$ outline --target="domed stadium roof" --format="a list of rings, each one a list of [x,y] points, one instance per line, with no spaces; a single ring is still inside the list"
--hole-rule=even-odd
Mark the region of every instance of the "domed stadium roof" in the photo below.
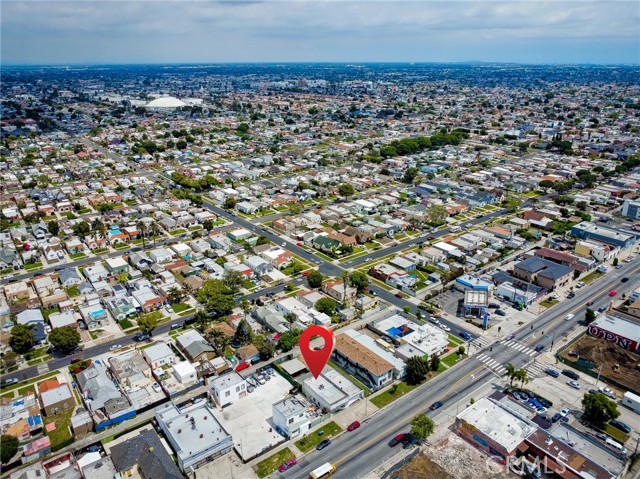
[[[173,97],[162,97],[151,101],[145,106],[148,108],[180,108],[187,105],[182,101]]]

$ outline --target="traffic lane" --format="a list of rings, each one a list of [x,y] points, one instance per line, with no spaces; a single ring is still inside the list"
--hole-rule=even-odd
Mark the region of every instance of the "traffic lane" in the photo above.
[[[375,260],[393,253],[397,253],[420,242],[424,242],[426,237],[432,236],[436,238],[439,238],[451,233],[450,228],[446,228],[432,233],[424,233],[408,241],[400,243],[397,245],[372,252],[364,257],[357,258],[349,262],[353,264],[353,267],[357,267],[365,263],[365,262]],[[503,215],[506,210],[496,210],[496,211],[484,216],[476,218],[460,224],[462,228],[475,225],[498,217]]]
[[[415,315],[418,311],[422,315],[428,314],[426,312],[422,311],[414,304],[397,297],[392,293],[372,283],[368,287],[369,291],[376,294],[380,298],[392,304],[404,312],[404,306],[409,306],[411,309],[411,314]],[[457,335],[462,331],[467,332],[472,335],[472,339],[478,337],[477,330],[465,328],[444,318],[438,318],[439,323],[445,324],[450,330],[452,334]]]
[[[383,411],[378,412],[362,425],[356,434],[343,434],[335,439],[329,447],[322,451],[324,454],[311,453],[304,457],[301,470],[295,468],[284,477],[297,479],[306,478],[311,471],[326,462],[337,464],[340,471],[356,457],[366,454],[371,456],[367,459],[370,464],[385,456],[389,449],[388,442],[392,437],[401,432],[408,432],[410,420],[417,414],[423,412],[438,414],[427,410],[430,404],[438,400],[451,400],[457,393],[462,396],[484,384],[491,375],[473,361],[465,361],[454,368],[421,385],[411,393],[401,397]],[[339,477],[359,477],[357,476],[347,476],[343,471]],[[348,469],[349,473],[358,472],[356,467],[354,472]]]

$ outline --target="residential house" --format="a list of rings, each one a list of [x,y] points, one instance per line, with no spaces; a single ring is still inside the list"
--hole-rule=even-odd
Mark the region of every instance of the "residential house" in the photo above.
[[[324,281],[322,285],[322,291],[337,301],[341,303],[350,302],[354,301],[357,295],[357,289],[353,287],[346,285],[346,289],[343,280],[330,280],[328,281]]]
[[[209,394],[220,408],[224,407],[232,404],[242,397],[247,395],[246,384],[246,380],[235,371],[225,375],[216,377],[209,381]]]
[[[62,286],[66,288],[69,288],[75,285],[82,283],[82,279],[76,268],[70,267],[71,268],[66,268],[58,272],[58,279]]]
[[[151,428],[141,430],[138,435],[117,444],[110,448],[111,459],[119,477],[130,477],[135,475],[145,479],[183,479],[183,475],[170,456],[155,430]]]
[[[541,258],[533,257],[515,264],[513,270],[513,276],[520,279],[533,283],[550,291],[567,284],[573,277],[574,270],[568,267],[551,262]]]
[[[272,405],[272,419],[277,431],[284,433],[289,438],[294,438],[298,436],[303,435],[310,429],[311,425],[307,410],[307,406],[295,397],[286,398]]]
[[[151,368],[154,369],[161,367],[168,364],[174,364],[177,360],[176,356],[172,349],[165,342],[158,342],[146,348],[142,352],[144,358]]]
[[[279,270],[288,266],[293,262],[293,257],[291,253],[281,248],[274,248],[261,253],[262,257],[267,261],[274,267]]]
[[[365,383],[370,389],[375,390],[382,388],[393,381],[394,373],[394,365],[348,335],[344,334],[336,335],[336,345],[333,354],[334,359],[338,365]]]
[[[109,376],[105,365],[100,362],[93,362],[88,368],[76,375],[76,381],[82,393],[87,409],[92,412],[102,409],[110,402],[116,401],[124,399],[120,391]]]
[[[215,350],[196,329],[191,329],[176,337],[176,346],[192,363],[201,361],[205,359],[213,359],[216,355]]]
[[[63,412],[72,409],[77,405],[68,383],[62,383],[52,387],[46,386],[43,388],[41,384],[39,387],[39,397],[41,408],[45,411],[45,415],[49,416]]]

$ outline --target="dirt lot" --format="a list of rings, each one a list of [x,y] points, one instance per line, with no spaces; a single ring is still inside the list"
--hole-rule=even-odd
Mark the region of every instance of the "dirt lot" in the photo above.
[[[570,361],[575,361],[577,358],[569,356],[569,352],[574,352],[579,355],[580,359],[588,360],[597,365],[603,365],[602,371],[601,375],[612,379],[635,390],[640,382],[640,369],[637,368],[640,363],[640,356],[608,341],[590,336],[585,335],[561,354]],[[617,363],[620,367],[613,369]]]
[[[444,429],[438,436],[429,440],[429,444],[424,448],[423,453],[419,454],[395,474],[401,479],[503,479],[517,477],[505,471],[504,466],[499,466],[487,460],[488,456],[477,450],[448,429]]]

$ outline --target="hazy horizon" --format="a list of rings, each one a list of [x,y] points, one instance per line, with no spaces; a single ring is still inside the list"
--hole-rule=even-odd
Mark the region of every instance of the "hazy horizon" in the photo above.
[[[53,1],[3,1],[1,6],[2,65],[137,64],[299,63],[494,63],[590,65],[637,65],[640,61],[640,9],[636,1],[535,2],[521,1],[304,1],[135,1]]]

